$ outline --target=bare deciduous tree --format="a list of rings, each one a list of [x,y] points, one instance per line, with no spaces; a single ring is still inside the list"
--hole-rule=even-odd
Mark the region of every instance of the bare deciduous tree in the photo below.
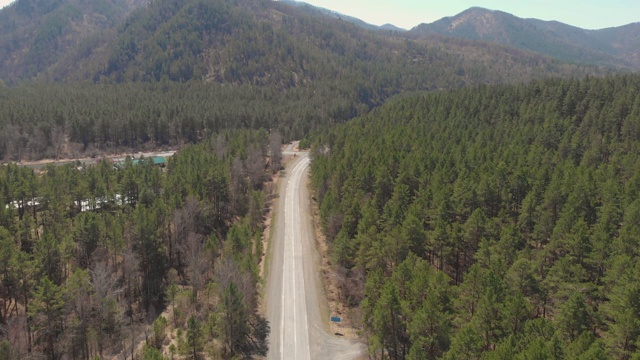
[[[188,236],[184,245],[180,247],[183,256],[187,267],[188,273],[189,281],[193,289],[193,302],[197,304],[197,298],[199,290],[202,289],[207,279],[207,273],[210,266],[210,259],[204,248],[205,236],[191,232]]]
[[[5,138],[4,136],[5,148],[5,158],[16,161],[20,161],[22,152],[23,142],[23,136],[20,127],[16,125],[9,125],[4,129]]]
[[[241,160],[238,158],[234,158],[231,164],[230,172],[229,191],[231,199],[230,204],[232,214],[242,214],[247,204],[246,205],[247,181],[247,177],[246,172]]]
[[[259,148],[254,148],[249,149],[246,161],[247,176],[248,175],[250,183],[253,189],[260,189],[262,183],[265,175],[265,162],[264,158],[263,153]]]
[[[37,128],[33,130],[33,133],[28,138],[27,148],[29,152],[28,155],[32,160],[37,160],[45,157],[45,153],[47,148],[48,142],[49,139],[41,128]]]
[[[122,268],[122,278],[124,287],[123,290],[126,298],[126,302],[129,313],[131,317],[135,313],[133,307],[139,292],[140,274],[140,261],[133,250],[130,248],[123,253]]]
[[[64,333],[66,352],[70,354],[72,358],[79,358],[88,359],[92,356],[89,343],[89,336],[91,323],[93,290],[88,273],[84,270],[77,270],[68,278],[65,289],[65,302],[67,318],[65,319],[66,325]]]
[[[58,160],[60,156],[61,151],[65,141],[65,135],[64,128],[61,126],[57,126],[52,129],[51,134],[51,142],[54,149],[55,155],[56,160]]]
[[[267,339],[270,329],[268,321],[258,313],[256,299],[255,280],[249,271],[243,271],[234,260],[221,258],[216,268],[216,276],[219,284],[221,303],[218,310],[220,321],[218,325],[224,347],[223,351],[226,356],[235,357],[250,358],[254,355],[265,356],[268,349]]]
[[[168,246],[169,259],[171,263],[180,273],[182,276],[183,265],[181,256],[180,247],[185,245],[188,235],[193,232],[198,232],[198,222],[202,214],[202,209],[198,200],[194,197],[190,195],[186,200],[182,208],[176,209],[173,214],[172,224],[173,231]]]
[[[227,140],[224,134],[220,134],[216,137],[215,144],[215,153],[218,158],[222,159],[226,155],[227,149]]]
[[[226,258],[220,258],[217,262],[215,268],[215,277],[220,289],[227,289],[231,283],[234,283],[242,294],[244,298],[247,302],[247,306],[251,308],[255,308],[256,300],[256,291],[255,282],[250,273],[242,270],[234,260]]]
[[[364,288],[365,278],[364,270],[358,268],[354,270],[345,268],[339,265],[337,265],[335,273],[336,284],[338,288],[340,299],[343,303],[353,306],[358,306],[364,298]]]
[[[91,271],[92,285],[94,289],[94,302],[96,311],[95,324],[99,335],[97,340],[99,355],[102,357],[105,345],[116,343],[115,339],[119,334],[121,329],[123,312],[120,304],[118,300],[119,295],[124,291],[119,284],[114,267],[104,262],[96,262]]]
[[[0,327],[0,339],[3,335],[10,344],[9,355],[8,360],[18,359],[25,359],[28,355],[30,346],[28,337],[27,324],[27,315],[21,315],[19,316],[11,317],[4,328]]]
[[[282,165],[281,166],[282,154],[281,149],[282,141],[282,137],[279,132],[275,131],[271,132],[269,141],[270,155],[270,166],[273,173],[274,173],[280,170]]]

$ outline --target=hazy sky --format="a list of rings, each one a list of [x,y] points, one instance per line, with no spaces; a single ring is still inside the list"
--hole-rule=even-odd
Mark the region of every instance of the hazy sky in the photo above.
[[[491,9],[504,11],[523,18],[535,18],[545,20],[556,20],[567,24],[589,29],[597,29],[622,25],[640,21],[640,0],[634,0],[459,0],[306,0],[305,2],[359,18],[372,24],[379,25],[390,23],[404,28],[409,29],[421,23],[430,23],[443,17],[455,15],[473,6],[478,6]]]
[[[446,16],[451,16],[459,13],[473,6],[479,6],[495,10],[502,10],[523,18],[536,18],[544,20],[555,20],[579,27],[590,29],[598,29],[607,27],[618,26],[640,21],[640,0],[634,0],[460,0],[306,0],[306,2],[356,17],[373,24],[379,25],[390,23],[408,29],[424,22],[429,23]],[[0,7],[4,7],[15,0],[0,0]]]

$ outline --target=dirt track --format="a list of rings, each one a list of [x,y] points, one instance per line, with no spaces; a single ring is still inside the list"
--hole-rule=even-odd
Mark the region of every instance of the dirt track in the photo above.
[[[62,165],[75,163],[77,160],[82,164],[89,165],[94,164],[101,159],[106,158],[115,162],[124,160],[128,156],[138,159],[144,156],[146,158],[158,156],[161,157],[171,157],[178,151],[173,150],[169,151],[163,151],[141,152],[129,154],[120,154],[102,157],[92,158],[64,159],[57,160],[49,159],[34,161],[19,162],[17,165],[29,167],[35,169],[44,169],[47,165],[52,164]]]

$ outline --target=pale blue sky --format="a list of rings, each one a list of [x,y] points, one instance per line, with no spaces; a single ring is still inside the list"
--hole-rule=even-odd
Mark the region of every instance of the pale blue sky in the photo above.
[[[389,23],[408,29],[422,23],[429,23],[444,17],[455,15],[473,6],[478,6],[494,10],[499,10],[507,12],[522,18],[535,18],[543,20],[556,20],[571,25],[589,29],[597,29],[618,26],[640,21],[640,0],[493,0],[306,0],[305,2],[359,18],[367,22],[377,25]]]
[[[311,4],[323,7],[359,18],[370,23],[378,25],[389,23],[408,29],[424,22],[429,23],[444,17],[457,14],[473,6],[479,6],[495,10],[501,10],[525,18],[536,18],[544,20],[555,20],[579,27],[590,29],[597,29],[622,25],[640,21],[640,0],[481,0],[305,0]],[[0,7],[4,7],[15,0],[0,0]]]

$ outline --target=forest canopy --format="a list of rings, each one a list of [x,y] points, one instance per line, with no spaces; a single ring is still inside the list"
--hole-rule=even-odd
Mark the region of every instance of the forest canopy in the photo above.
[[[370,353],[378,359],[383,353],[394,359],[578,359],[639,358],[640,333],[640,259],[640,76],[630,75],[598,79],[537,81],[527,85],[482,86],[446,93],[399,97],[369,114],[317,136],[313,150],[312,182],[319,204],[324,229],[330,241],[333,259],[344,276],[340,296],[354,307],[361,307]]]

